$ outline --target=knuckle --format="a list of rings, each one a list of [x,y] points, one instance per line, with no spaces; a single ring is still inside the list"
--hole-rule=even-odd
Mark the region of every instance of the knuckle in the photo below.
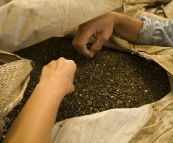
[[[77,50],[81,48],[83,44],[83,42],[79,40],[76,42],[72,42],[72,44],[76,49]]]
[[[45,71],[46,70],[48,65],[45,65],[42,69],[42,71]]]
[[[47,65],[52,65],[57,61],[53,60]]]
[[[71,64],[74,65],[76,65],[74,61],[72,60],[71,59]]]
[[[98,47],[93,47],[92,51],[93,49],[93,52],[97,52],[102,48]]]
[[[78,26],[80,27],[78,27],[79,31],[83,32],[81,31],[86,31],[90,29],[92,28],[90,27],[92,27],[90,23],[84,23]]]
[[[60,57],[59,60],[64,60],[64,58],[62,57]]]
[[[82,42],[78,41],[76,44],[76,47],[80,48],[80,46],[81,48],[83,44],[82,43]]]
[[[102,36],[102,41],[104,41],[104,42],[109,40],[109,37],[105,35]]]

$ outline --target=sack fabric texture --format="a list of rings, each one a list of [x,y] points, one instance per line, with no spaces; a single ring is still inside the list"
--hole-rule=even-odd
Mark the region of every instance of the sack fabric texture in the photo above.
[[[4,117],[20,102],[23,96],[23,94],[27,86],[27,84],[29,80],[29,75],[32,69],[32,61],[25,59],[22,58],[16,55],[6,52],[0,50],[0,133],[2,133],[2,129],[4,124]]]

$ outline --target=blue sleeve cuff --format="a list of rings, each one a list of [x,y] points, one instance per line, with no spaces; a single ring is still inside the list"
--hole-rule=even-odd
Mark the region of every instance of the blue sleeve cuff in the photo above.
[[[173,28],[173,21],[169,20],[168,20],[165,22],[161,22],[157,20],[145,17],[146,16],[140,16],[136,18],[143,20],[143,27],[142,27],[137,40],[135,43],[138,44],[152,45],[165,46],[173,47],[173,32],[172,34]]]
[[[143,25],[140,31],[139,36],[136,42],[134,43],[141,44],[147,44],[147,45],[152,42],[149,41],[151,41],[152,33],[153,33],[152,30],[153,32],[153,27],[151,25],[151,20],[144,16],[138,16],[140,17],[136,17],[142,20],[143,21]]]

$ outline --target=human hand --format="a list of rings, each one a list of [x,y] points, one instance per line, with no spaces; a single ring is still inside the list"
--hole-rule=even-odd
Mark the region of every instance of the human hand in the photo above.
[[[115,12],[110,12],[106,14],[94,19],[80,25],[78,29],[77,33],[74,38],[72,42],[73,45],[79,53],[88,57],[93,57],[95,53],[99,51],[102,47],[106,41],[108,41],[113,32],[114,25],[115,23]],[[95,42],[92,45],[90,49],[88,49],[87,44],[89,40],[92,36],[93,37],[95,38]]]
[[[74,76],[76,69],[76,65],[73,60],[68,60],[62,57],[57,60],[55,62],[55,60],[51,62],[50,63],[43,67],[42,72],[40,78],[40,84],[45,85],[47,86],[45,87],[49,90],[55,91],[55,93],[61,91],[62,91],[65,96],[67,94],[74,91],[74,86],[73,84]]]

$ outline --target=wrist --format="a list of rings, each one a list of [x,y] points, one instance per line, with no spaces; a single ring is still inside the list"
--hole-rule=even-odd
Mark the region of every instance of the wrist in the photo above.
[[[36,88],[35,88],[37,91],[41,92],[40,95],[42,94],[50,96],[48,97],[52,96],[61,100],[62,100],[65,95],[67,94],[65,88],[66,87],[62,87],[61,84],[56,84],[56,86],[51,85],[51,84],[40,82],[36,85]]]
[[[119,25],[119,19],[121,18],[119,18],[121,14],[113,11],[108,14],[110,14],[113,21],[114,28],[115,27]]]

